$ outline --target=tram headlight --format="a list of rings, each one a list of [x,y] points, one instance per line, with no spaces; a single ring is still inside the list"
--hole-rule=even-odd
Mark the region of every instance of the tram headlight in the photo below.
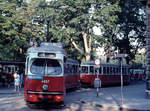
[[[42,87],[44,91],[48,90],[48,85],[43,85]]]

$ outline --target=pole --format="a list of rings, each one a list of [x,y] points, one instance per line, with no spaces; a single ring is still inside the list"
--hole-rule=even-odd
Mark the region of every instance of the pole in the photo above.
[[[97,87],[97,98],[99,95],[98,96],[99,91],[99,87]],[[97,79],[98,77],[98,67],[97,69]]]
[[[122,66],[122,58],[120,58],[121,66],[121,108],[123,105],[123,79]]]
[[[49,28],[50,20],[48,18],[47,23],[47,32],[46,39],[48,43],[49,37]]]

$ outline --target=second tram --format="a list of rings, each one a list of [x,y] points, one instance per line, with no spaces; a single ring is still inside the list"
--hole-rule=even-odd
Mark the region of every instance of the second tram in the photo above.
[[[66,94],[66,89],[78,87],[79,77],[79,69],[78,71],[79,66],[78,62],[75,60],[70,59],[66,58],[66,53],[61,44],[57,43],[50,43],[44,42],[38,47],[32,47],[28,49],[27,54],[26,65],[25,76],[25,80],[24,95],[27,102],[35,103],[44,102],[51,102],[58,103],[63,102]]]
[[[121,82],[121,78],[120,80],[121,74],[121,69],[119,65],[118,64],[106,63],[101,63],[100,68],[99,66],[98,71],[95,67],[95,65],[94,61],[90,61],[86,62],[82,62],[81,64],[81,68],[80,79],[81,83],[86,84],[91,84],[89,85],[94,86],[94,81],[97,76],[97,73],[101,81],[102,86],[115,85],[120,84]],[[130,80],[129,65],[125,64],[122,65],[123,82],[125,84],[129,84]]]

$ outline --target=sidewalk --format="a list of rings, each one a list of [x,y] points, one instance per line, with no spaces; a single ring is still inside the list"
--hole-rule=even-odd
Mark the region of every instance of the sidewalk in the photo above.
[[[19,93],[15,91],[14,88],[13,84],[12,83],[10,88],[9,89],[7,85],[6,84],[4,88],[0,82],[0,94],[14,94]],[[24,88],[20,88],[20,93],[24,93]]]
[[[108,110],[111,109],[110,111],[120,110],[127,111],[146,111],[150,111],[150,99],[146,99],[146,92],[145,94],[146,83],[142,82],[144,81],[139,81],[138,85],[132,84],[123,87],[123,104],[121,104],[121,90],[119,86],[118,87],[114,87],[102,88],[100,90],[98,98],[96,95],[96,89],[94,89],[86,94],[89,96],[83,96],[82,100],[80,101],[94,106],[100,107],[104,110]]]

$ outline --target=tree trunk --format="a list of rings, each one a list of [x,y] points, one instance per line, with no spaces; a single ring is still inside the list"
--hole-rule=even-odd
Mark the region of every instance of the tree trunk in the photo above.
[[[86,56],[85,54],[86,61],[90,61],[91,60],[91,56],[92,55],[88,54]]]
[[[76,49],[80,52],[80,54],[84,55],[86,60],[86,61],[90,61],[91,59],[91,54],[92,40],[92,35],[91,33],[88,40],[87,35],[87,33],[83,31],[82,34],[83,39],[84,43],[84,48],[81,47],[77,45],[73,39],[71,37],[71,42],[75,48]],[[88,41],[89,39],[89,43]],[[85,50],[84,51],[84,49],[85,49]]]

